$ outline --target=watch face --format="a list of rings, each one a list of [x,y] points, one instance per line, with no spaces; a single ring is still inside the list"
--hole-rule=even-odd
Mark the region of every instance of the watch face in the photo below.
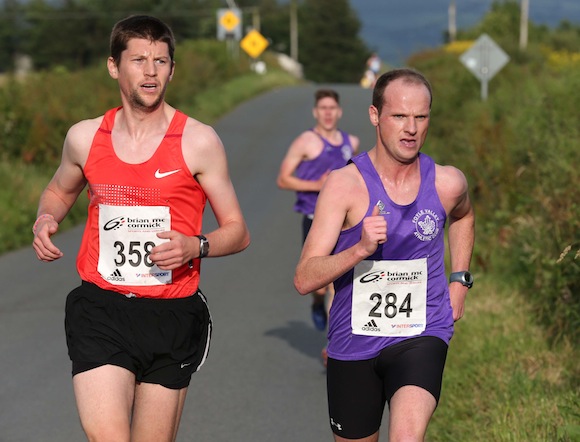
[[[200,253],[199,258],[203,258],[207,256],[209,251],[209,243],[206,237],[202,235],[198,235],[198,237],[200,241]]]
[[[449,283],[450,282],[459,282],[463,285],[469,288],[471,288],[473,284],[474,279],[471,273],[467,271],[463,271],[465,272],[455,272],[450,275]]]

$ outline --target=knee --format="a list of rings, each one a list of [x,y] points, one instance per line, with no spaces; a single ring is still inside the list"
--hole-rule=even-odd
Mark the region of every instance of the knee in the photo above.
[[[417,429],[408,428],[406,429],[389,429],[389,442],[424,442],[425,432]]]
[[[117,425],[113,422],[108,422],[107,424],[101,425],[95,425],[83,423],[83,429],[89,442],[108,442],[112,441],[119,442],[130,442],[130,432],[129,428],[122,424]]]

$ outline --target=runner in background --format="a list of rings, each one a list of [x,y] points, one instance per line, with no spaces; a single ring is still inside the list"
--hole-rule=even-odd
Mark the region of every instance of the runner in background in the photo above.
[[[315,101],[312,113],[316,122],[314,127],[300,134],[291,144],[281,164],[277,181],[278,186],[282,189],[295,191],[298,197],[293,209],[302,215],[302,224],[303,242],[306,238],[312,223],[317,197],[331,170],[345,166],[359,148],[359,138],[338,129],[338,123],[342,116],[339,95],[336,91],[329,89],[320,89],[315,92]],[[313,290],[311,307],[312,319],[317,330],[322,331],[326,329],[328,313],[334,293],[332,284]]]
[[[373,52],[367,61],[366,65],[366,69],[364,74],[361,80],[361,86],[364,88],[374,88],[376,80],[380,73],[382,65],[382,61],[376,52]]]

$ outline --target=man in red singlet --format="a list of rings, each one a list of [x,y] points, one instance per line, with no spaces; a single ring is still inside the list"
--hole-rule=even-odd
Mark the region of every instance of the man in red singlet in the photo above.
[[[63,255],[51,238],[83,189],[88,186],[89,207],[87,221],[77,260],[77,269],[83,283],[67,296],[65,326],[76,400],[83,428],[89,440],[175,441],[190,378],[204,362],[208,354],[212,323],[205,297],[199,289],[200,263],[202,258],[228,255],[242,251],[249,245],[249,233],[229,176],[225,151],[220,139],[212,128],[180,112],[165,102],[165,91],[174,73],[174,39],[171,29],[158,19],[147,16],[131,16],[117,23],[111,33],[111,55],[107,62],[109,73],[119,84],[122,105],[97,118],[79,122],[71,127],[65,139],[61,163],[40,199],[37,219],[33,227],[35,252],[41,261],[52,262]],[[217,230],[202,233],[202,219],[206,200],[210,203],[218,224]]]

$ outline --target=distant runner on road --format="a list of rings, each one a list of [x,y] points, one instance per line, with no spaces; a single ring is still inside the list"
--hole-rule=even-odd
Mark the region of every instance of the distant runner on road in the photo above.
[[[282,189],[295,191],[298,196],[293,210],[303,215],[302,224],[303,242],[308,234],[313,218],[317,197],[331,170],[345,166],[359,148],[359,138],[338,129],[338,123],[342,115],[342,109],[340,105],[339,95],[336,91],[329,89],[320,89],[315,92],[315,103],[312,112],[316,123],[314,127],[300,134],[291,144],[281,164],[277,180],[278,186]],[[326,303],[329,308],[332,301],[333,287],[330,283],[328,286],[319,288],[312,293],[312,318],[316,329],[322,331],[326,329],[327,321],[327,308],[325,304],[325,297],[328,292],[328,299]]]

